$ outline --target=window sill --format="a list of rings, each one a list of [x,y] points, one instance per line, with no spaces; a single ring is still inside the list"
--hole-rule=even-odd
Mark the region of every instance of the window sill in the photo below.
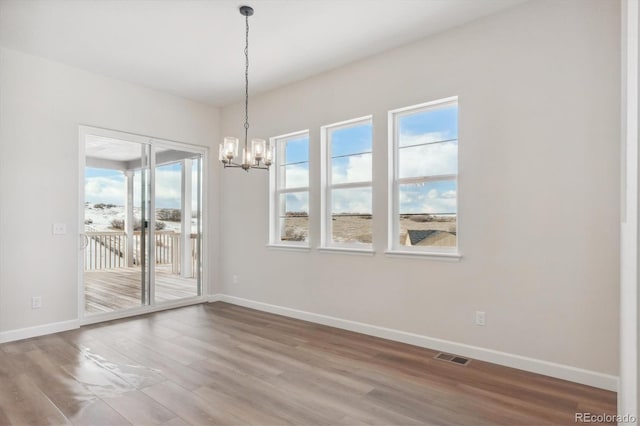
[[[297,245],[277,244],[268,244],[265,246],[269,249],[285,251],[306,252],[310,252],[310,248],[309,246],[301,245]]]
[[[410,251],[392,250],[388,250],[384,253],[389,257],[412,258],[418,258],[453,262],[457,262],[461,260],[463,256],[459,253],[441,252],[430,252]]]
[[[356,255],[373,256],[376,252],[372,249],[357,248],[345,247],[318,247],[317,250],[324,253],[338,253],[352,255]]]

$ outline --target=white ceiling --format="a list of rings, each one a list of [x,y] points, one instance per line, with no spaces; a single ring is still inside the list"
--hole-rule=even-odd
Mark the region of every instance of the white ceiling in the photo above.
[[[250,18],[250,92],[259,93],[407,43],[520,3],[525,0],[125,0],[0,0],[0,45],[65,63],[91,71],[218,106],[239,100],[244,95],[244,19],[237,10],[240,5],[247,4],[255,8],[255,15]]]
[[[94,135],[87,135],[85,139],[85,155],[86,157],[123,162],[127,162],[141,159],[143,155],[143,149],[147,148],[140,143],[117,139]],[[168,148],[161,148],[156,146],[154,149],[155,154],[168,151]]]
[[[87,134],[85,142],[85,153],[86,157],[96,158],[124,162],[142,159],[142,145],[138,143]]]

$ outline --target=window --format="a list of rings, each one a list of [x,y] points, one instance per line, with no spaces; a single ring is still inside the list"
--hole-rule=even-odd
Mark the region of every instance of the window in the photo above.
[[[307,131],[274,138],[270,141],[276,146],[275,167],[272,167],[271,182],[272,193],[271,226],[271,233],[270,240],[271,244],[279,245],[283,244],[308,246],[309,224],[309,135]]]
[[[391,201],[390,206],[390,250],[456,253],[458,244],[457,223],[458,128],[458,109],[457,98],[455,97],[397,110],[390,112],[390,131],[392,142],[390,146]]]
[[[333,247],[370,248],[372,241],[372,124],[371,117],[367,117],[322,127],[323,143],[323,180],[325,184],[323,196],[323,247]]]

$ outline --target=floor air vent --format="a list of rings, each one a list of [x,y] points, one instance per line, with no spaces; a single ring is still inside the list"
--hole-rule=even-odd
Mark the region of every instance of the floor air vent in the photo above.
[[[449,362],[465,366],[470,362],[470,359],[462,357],[455,355],[444,353],[439,353],[433,358],[440,360]]]

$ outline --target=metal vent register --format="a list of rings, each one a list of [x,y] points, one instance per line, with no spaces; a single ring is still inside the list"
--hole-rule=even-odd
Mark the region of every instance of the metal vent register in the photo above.
[[[465,366],[470,363],[470,359],[455,355],[444,353],[439,353],[433,358],[443,361],[449,362],[460,365]]]

